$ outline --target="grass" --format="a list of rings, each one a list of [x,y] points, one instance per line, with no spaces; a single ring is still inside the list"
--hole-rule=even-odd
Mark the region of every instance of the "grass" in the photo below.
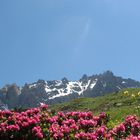
[[[118,92],[114,93],[99,97],[93,98],[80,98],[73,100],[69,102],[64,103],[51,106],[49,107],[53,110],[58,111],[62,111],[66,112],[71,111],[92,111],[95,115],[98,114],[100,114],[98,113],[104,111],[107,113],[111,115],[112,120],[122,121],[124,117],[128,115],[135,114],[138,116],[140,116],[140,110],[136,109],[136,107],[140,106],[140,96],[135,97],[137,98],[132,98],[131,95],[133,94],[137,95],[137,94],[140,90],[140,88],[133,88],[129,89],[124,89]],[[130,96],[125,96],[124,93],[124,91],[128,91],[129,95]]]

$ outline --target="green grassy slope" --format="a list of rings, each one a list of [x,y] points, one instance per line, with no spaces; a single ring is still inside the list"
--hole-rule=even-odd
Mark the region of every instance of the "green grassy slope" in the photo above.
[[[126,115],[135,114],[138,116],[140,116],[140,107],[138,110],[136,107],[140,106],[140,96],[138,96],[138,92],[140,91],[140,88],[133,88],[129,89],[125,89],[120,91],[121,92],[109,94],[104,96],[93,98],[81,98],[73,100],[69,102],[64,103],[55,105],[54,106],[50,106],[50,108],[55,110],[56,111],[66,111],[64,112],[71,111],[91,111],[95,114],[97,114],[100,112],[104,111],[110,114],[113,120],[117,120],[122,121],[122,120]],[[127,90],[129,95],[124,95],[125,90],[126,92]],[[134,94],[137,97],[133,97]]]

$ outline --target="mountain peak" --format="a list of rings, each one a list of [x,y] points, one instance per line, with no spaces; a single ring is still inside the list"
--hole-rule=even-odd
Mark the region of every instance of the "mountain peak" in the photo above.
[[[130,79],[123,79],[125,78],[115,76],[112,71],[107,71],[102,74],[89,76],[88,77],[85,73],[80,80],[74,81],[70,81],[65,77],[60,80],[57,80],[47,81],[39,79],[38,81],[31,84],[24,84],[26,85],[21,88],[16,86],[10,86],[10,85],[5,88],[0,89],[0,101],[9,106],[9,108],[12,108],[16,106],[31,107],[36,107],[40,102],[49,104],[53,104],[65,102],[76,98],[85,97],[94,97],[104,95],[110,93],[115,92],[124,88],[140,87],[140,83],[136,81],[129,78]]]
[[[81,79],[82,80],[86,79],[87,81],[88,76],[85,74],[84,74]]]
[[[39,79],[37,82],[37,83],[44,84],[46,83],[45,80]]]
[[[106,71],[101,75],[106,76],[114,76],[113,72],[109,70]]]
[[[68,83],[70,81],[65,77],[63,78],[62,79],[63,84],[64,83]]]

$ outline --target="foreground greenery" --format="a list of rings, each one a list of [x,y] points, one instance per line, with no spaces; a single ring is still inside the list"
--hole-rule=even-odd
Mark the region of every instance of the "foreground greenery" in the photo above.
[[[125,117],[124,121],[116,125],[114,125],[114,121],[112,119],[111,120],[109,115],[104,112],[102,112],[97,116],[93,114],[93,113],[89,111],[85,112],[75,111],[65,113],[61,111],[54,114],[50,111],[48,109],[48,105],[41,103],[41,106],[36,108],[31,108],[21,112],[7,110],[3,111],[0,111],[0,139],[3,140],[7,140],[11,139],[18,140],[33,140],[31,139],[38,140],[140,140],[140,122],[139,118],[135,115],[130,115]]]
[[[140,140],[140,109],[139,105],[140,101],[140,89],[126,89],[117,93],[113,93],[105,96],[94,98],[81,98],[65,103],[49,107],[45,104],[41,103],[39,107],[19,111],[11,110],[0,111],[0,139],[4,139],[7,140],[11,139],[18,140],[28,140],[32,139],[37,140]]]

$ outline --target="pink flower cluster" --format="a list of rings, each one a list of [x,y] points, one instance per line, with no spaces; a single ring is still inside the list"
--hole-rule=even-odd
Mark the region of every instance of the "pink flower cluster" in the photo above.
[[[22,140],[31,139],[38,139],[67,140],[118,140],[122,139],[123,140],[140,140],[140,120],[134,115],[127,116],[124,122],[116,126],[110,130],[108,127],[109,120],[109,116],[105,113],[103,112],[96,116],[93,115],[92,112],[69,112],[65,113],[63,112],[59,112],[53,115],[49,110],[48,112],[48,106],[44,104],[43,103],[40,107],[26,110],[26,111],[19,112],[11,111],[0,111],[0,139],[18,139]]]

